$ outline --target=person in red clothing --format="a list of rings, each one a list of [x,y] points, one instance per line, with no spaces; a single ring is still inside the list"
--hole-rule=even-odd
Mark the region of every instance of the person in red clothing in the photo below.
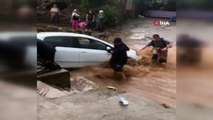
[[[80,16],[78,13],[78,10],[76,9],[74,9],[72,13],[71,18],[72,28],[74,29],[78,28],[78,27]]]

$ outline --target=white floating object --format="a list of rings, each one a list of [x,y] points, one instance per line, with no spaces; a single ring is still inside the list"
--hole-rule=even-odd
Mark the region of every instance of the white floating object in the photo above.
[[[122,105],[126,106],[130,103],[123,97],[119,97],[119,101]]]

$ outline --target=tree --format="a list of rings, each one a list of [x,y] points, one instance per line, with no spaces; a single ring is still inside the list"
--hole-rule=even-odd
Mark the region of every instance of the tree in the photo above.
[[[82,0],[81,3],[80,7],[84,10],[88,9],[90,7],[89,0]]]
[[[106,17],[106,25],[113,26],[115,26],[117,24],[118,20],[118,15],[115,9],[109,6],[110,5],[106,5],[102,7],[101,6],[102,11],[103,9]]]

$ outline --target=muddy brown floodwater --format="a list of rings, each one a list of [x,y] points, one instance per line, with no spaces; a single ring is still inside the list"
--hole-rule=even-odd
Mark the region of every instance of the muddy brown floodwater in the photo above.
[[[51,87],[40,82],[38,83],[38,87],[45,88],[40,90],[41,93],[45,93],[45,97],[53,98],[75,93],[77,92],[86,91],[93,89],[100,88],[106,88],[106,86],[112,86],[116,87],[120,90],[135,94],[139,96],[143,96],[158,102],[166,104],[172,107],[176,107],[176,47],[169,49],[168,59],[168,63],[164,66],[160,66],[152,67],[150,65],[151,53],[151,49],[147,49],[140,53],[139,53],[142,57],[140,61],[129,60],[127,65],[124,66],[124,74],[126,75],[126,79],[122,80],[117,80],[113,78],[113,70],[107,67],[107,63],[94,67],[85,67],[80,69],[70,70],[71,80],[71,84],[72,88],[71,92],[59,90]],[[153,19],[144,18],[144,19],[131,20],[119,28],[120,29],[108,38],[108,42],[110,42],[116,37],[121,37],[126,44],[131,48],[137,50],[141,49],[149,40],[148,38],[157,33],[164,38],[175,43],[176,39],[176,27],[174,22],[170,26],[164,27],[155,27],[153,24]]]
[[[83,77],[90,81],[92,81],[95,85],[97,87],[115,86],[119,89],[152,99],[152,100],[167,104],[172,107],[176,107],[176,52],[176,48],[170,48],[168,56],[168,62],[166,66],[162,66],[150,67],[151,49],[147,49],[139,54],[144,58],[138,62],[129,60],[128,64],[124,67],[124,74],[128,77],[124,80],[117,80],[113,79],[113,71],[109,68],[104,67],[106,66],[101,65],[97,67],[87,67],[80,69],[71,71],[70,74],[75,77]],[[159,34],[164,38],[175,43],[176,39],[176,30],[175,23],[172,23],[171,26],[163,27],[155,27],[153,24],[153,19],[139,19],[137,20],[132,20],[123,25],[118,32],[111,36],[110,35],[109,41],[112,41],[116,37],[121,37],[125,43],[133,49],[138,50],[150,40],[146,39],[150,37],[155,33]]]

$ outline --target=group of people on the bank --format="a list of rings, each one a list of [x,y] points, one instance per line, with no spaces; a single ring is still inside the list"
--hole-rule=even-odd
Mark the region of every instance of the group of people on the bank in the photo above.
[[[78,29],[78,28],[82,29],[86,31],[92,31],[92,29],[96,27],[96,30],[100,32],[103,32],[104,30],[104,24],[106,20],[106,18],[103,10],[100,10],[98,14],[97,13],[97,17],[92,11],[93,10],[89,10],[84,20],[81,19],[83,15],[80,15],[80,12],[76,9],[74,9],[71,14],[70,21],[70,23],[73,29]],[[53,5],[53,6],[50,10],[51,17],[51,21],[52,25],[58,25],[60,16],[60,9],[56,6],[58,5]]]

